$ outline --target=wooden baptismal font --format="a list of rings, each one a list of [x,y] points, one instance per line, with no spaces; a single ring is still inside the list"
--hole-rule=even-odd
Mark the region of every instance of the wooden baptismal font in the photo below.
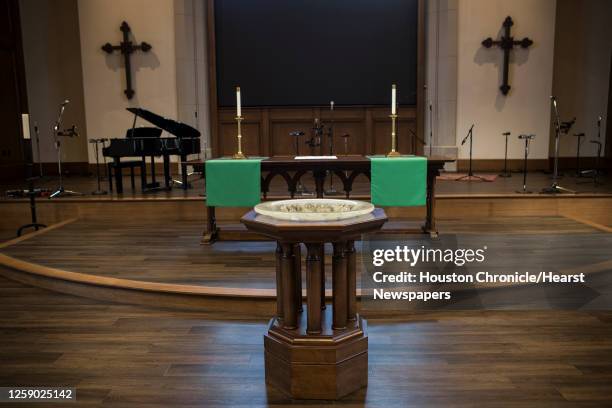
[[[361,234],[378,231],[388,219],[382,209],[375,209],[368,214],[340,220],[326,221],[292,221],[278,219],[251,211],[241,219],[248,229],[272,238],[277,241],[276,260],[277,314],[269,323],[268,330],[264,337],[266,382],[296,399],[338,399],[367,385],[368,364],[366,322],[356,311],[356,257],[354,241],[360,239]],[[333,246],[332,269],[332,304],[325,306],[324,246],[327,242]],[[301,261],[302,243],[306,249],[306,305],[303,306]]]

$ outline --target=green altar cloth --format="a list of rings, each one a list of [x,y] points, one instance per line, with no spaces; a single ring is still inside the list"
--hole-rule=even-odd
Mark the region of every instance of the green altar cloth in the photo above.
[[[231,207],[251,207],[261,202],[261,161],[264,158],[237,159],[224,158],[209,160],[205,161],[206,187],[206,202],[207,206]]]
[[[426,204],[426,196],[427,158],[418,156],[405,156],[393,158],[389,158],[382,156],[370,156],[371,164],[371,201],[374,205],[387,206],[421,206]]]

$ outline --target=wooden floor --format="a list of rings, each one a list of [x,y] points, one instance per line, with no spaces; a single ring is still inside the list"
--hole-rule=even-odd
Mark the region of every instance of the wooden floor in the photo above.
[[[76,386],[77,404],[43,404],[50,407],[210,407],[319,406],[325,402],[291,401],[264,383],[263,340],[267,320],[233,320],[220,314],[124,305],[120,296],[112,303],[56,293],[0,278],[0,386]],[[400,407],[593,407],[612,406],[612,312],[519,311],[511,312],[491,311],[455,312],[407,312],[399,319],[369,319],[369,387],[334,403],[339,406]],[[92,219],[78,220],[4,248],[0,252],[41,264],[94,274],[197,284],[272,288],[273,284],[272,243],[220,243],[208,248],[198,245],[203,225],[187,221],[127,221],[122,217],[119,222]],[[552,234],[573,238],[608,234],[600,227],[564,217],[486,217],[440,220],[440,229],[446,233],[475,234],[499,233],[520,236]],[[594,251],[607,256],[606,248]]]
[[[133,222],[116,222],[88,220],[78,220],[2,249],[0,253],[38,265],[97,276],[152,282],[237,288],[262,288],[271,289],[275,287],[275,243],[270,241],[258,242],[218,242],[211,246],[200,246],[202,225],[187,221],[166,222],[162,220],[147,222],[140,220]],[[565,236],[566,245],[553,248],[546,252],[547,259],[563,258],[568,251],[579,254],[581,242],[574,238],[580,234],[605,234],[592,226],[563,217],[486,217],[467,220],[444,219],[439,221],[439,228],[445,234],[483,234],[496,235],[500,240],[507,234],[519,234],[527,236],[537,234],[557,234]],[[331,248],[327,248],[328,252],[326,257],[329,289],[331,283]],[[363,266],[358,263],[358,277]],[[607,245],[608,241],[601,240],[600,245]],[[542,239],[525,237],[536,242]],[[600,253],[605,254],[605,248],[601,247]]]
[[[324,402],[289,401],[274,389],[265,387],[263,360],[263,334],[266,328],[266,321],[219,321],[203,313],[171,311],[104,303],[45,291],[0,279],[0,386],[76,386],[77,403],[68,405],[42,404],[51,407],[210,407],[317,406]],[[414,314],[402,320],[369,320],[369,387],[335,403],[340,406],[401,407],[600,407],[612,405],[612,313],[546,312],[481,312]]]
[[[204,194],[205,186],[204,180],[195,175],[191,177],[193,188],[186,190],[176,187],[169,191],[165,190],[143,194],[136,179],[136,190],[131,189],[129,177],[124,177],[124,195],[118,195],[114,193],[100,196],[90,194],[97,189],[95,177],[72,176],[64,178],[65,188],[86,194],[81,199],[107,200],[120,197],[127,198],[197,198]],[[437,180],[437,196],[452,195],[466,195],[481,194],[496,195],[500,194],[522,196],[515,191],[522,189],[523,178],[521,174],[515,173],[509,178],[498,178],[493,182],[461,181]],[[601,177],[602,185],[594,185],[589,179],[572,177],[568,175],[560,180],[561,185],[582,194],[612,194],[612,180],[608,177]],[[539,172],[529,173],[527,184],[529,189],[537,193],[543,188],[551,184],[550,175]],[[269,197],[287,196],[286,183],[278,176],[272,182]],[[368,180],[362,175],[357,178],[352,194],[364,196],[370,193]],[[52,191],[56,188],[58,183],[57,176],[48,176],[37,182],[37,187],[48,189]],[[5,182],[0,185],[0,195],[4,195],[6,190],[26,188],[21,182]],[[314,180],[310,175],[305,175],[302,180],[308,191],[314,191]],[[334,178],[334,189],[341,190],[341,184],[338,179]],[[102,189],[108,190],[108,184],[105,180],[102,184]],[[326,191],[330,186],[330,181],[328,177],[325,184]],[[160,174],[158,181],[162,179]]]

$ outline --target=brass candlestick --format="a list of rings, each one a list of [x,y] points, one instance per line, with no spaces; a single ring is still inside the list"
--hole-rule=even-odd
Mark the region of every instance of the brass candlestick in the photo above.
[[[237,151],[238,152],[233,155],[233,159],[244,159],[248,158],[242,153],[241,138],[242,140],[241,129],[241,122],[244,118],[241,116],[234,117],[236,118],[237,124]]]
[[[390,117],[392,121],[391,140],[391,151],[385,156],[390,157],[398,157],[402,155],[397,151],[396,123],[396,120],[398,116],[397,114],[392,114],[388,116]]]

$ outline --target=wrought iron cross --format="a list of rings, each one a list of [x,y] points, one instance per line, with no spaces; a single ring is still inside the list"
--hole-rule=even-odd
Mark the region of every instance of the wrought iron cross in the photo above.
[[[507,95],[511,87],[508,82],[509,60],[510,52],[514,47],[515,45],[519,45],[525,49],[532,45],[533,41],[527,37],[526,37],[519,41],[514,41],[514,39],[511,35],[511,28],[514,24],[512,19],[509,15],[503,22],[504,33],[500,40],[495,41],[490,37],[482,41],[482,45],[487,48],[494,46],[492,45],[498,46],[504,51],[503,76],[503,81],[500,89],[503,95]]]
[[[102,50],[109,54],[118,49],[124,57],[126,77],[126,88],[124,92],[128,99],[132,98],[135,92],[132,87],[131,67],[130,58],[132,53],[138,50],[145,52],[151,50],[152,46],[144,41],[139,44],[133,44],[129,37],[131,30],[127,22],[123,21],[120,28],[123,34],[123,41],[118,45],[112,45],[108,42],[102,46]]]

